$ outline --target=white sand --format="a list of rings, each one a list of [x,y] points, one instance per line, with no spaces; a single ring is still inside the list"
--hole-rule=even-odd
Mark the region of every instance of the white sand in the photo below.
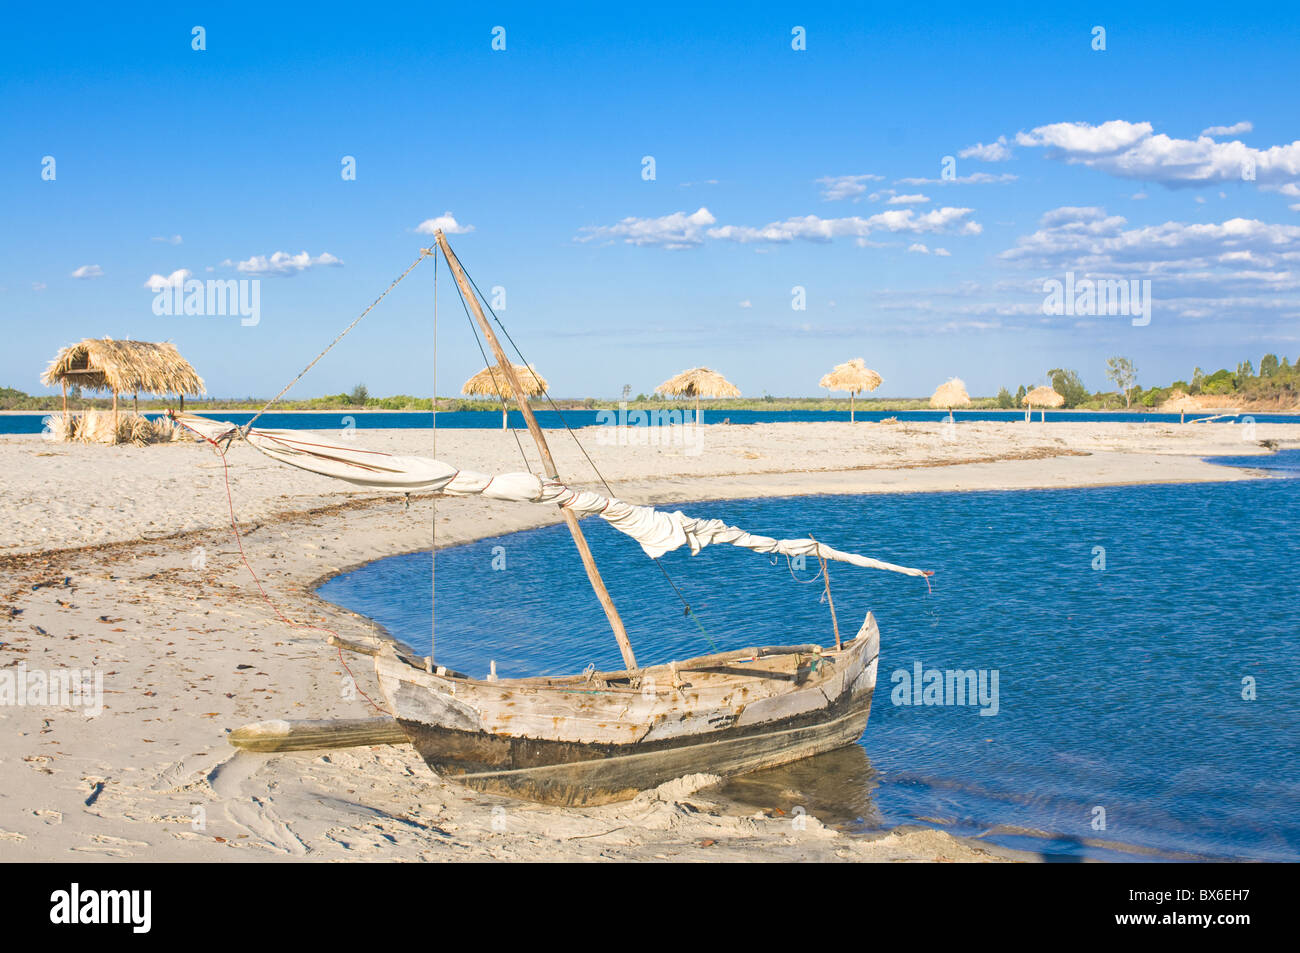
[[[407,746],[312,754],[260,755],[234,752],[224,735],[242,723],[273,718],[362,717],[373,713],[362,697],[345,697],[343,667],[319,632],[283,624],[252,583],[230,535],[223,469],[209,448],[197,445],[113,448],[49,444],[36,437],[3,437],[0,447],[5,492],[0,502],[0,667],[49,670],[94,667],[105,673],[106,710],[96,718],[61,708],[0,707],[0,860],[115,858],[170,859],[630,859],[989,860],[1012,855],[923,829],[872,839],[835,834],[810,817],[803,829],[775,810],[747,817],[715,803],[699,778],[600,809],[563,810],[479,795],[438,781]],[[699,456],[677,447],[611,447],[584,430],[588,451],[620,495],[637,503],[819,493],[1047,487],[1250,478],[1253,472],[1205,465],[1199,455],[1264,452],[1259,440],[1300,447],[1300,425],[1257,425],[1251,441],[1237,425],[972,423],[949,430],[935,424],[779,424],[707,428]],[[320,577],[381,556],[428,547],[431,501],[380,497],[275,464],[242,445],[230,453],[232,489],[249,559],[281,613],[358,638],[369,631],[366,621],[317,600],[309,590]],[[553,521],[551,509],[474,500],[439,501],[439,543],[449,545]],[[514,438],[498,431],[440,431],[439,457],[479,471],[520,468]],[[357,445],[428,454],[429,431],[360,431]],[[561,472],[591,486],[590,471],[567,436],[551,435]],[[366,659],[347,658],[363,692],[378,697]]]

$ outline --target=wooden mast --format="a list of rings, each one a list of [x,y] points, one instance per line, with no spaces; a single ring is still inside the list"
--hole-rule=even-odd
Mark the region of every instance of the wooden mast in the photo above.
[[[436,242],[442,252],[463,295],[491,348],[499,366],[508,381],[528,428],[538,448],[548,478],[559,480],[558,472],[545,437],[524,395],[525,391],[510,361],[487,320],[478,299],[455,254],[451,249],[441,229],[434,232]],[[604,583],[576,516],[567,508],[561,507],[561,512],[567,526],[573,537],[591,585],[604,610],[619,646],[626,669],[633,672],[638,666],[622,620]]]

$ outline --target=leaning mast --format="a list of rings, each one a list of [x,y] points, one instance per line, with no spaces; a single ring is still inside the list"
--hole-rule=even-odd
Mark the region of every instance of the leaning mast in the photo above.
[[[511,362],[508,358],[485,316],[478,299],[457,257],[450,247],[443,231],[435,230],[434,236],[462,293],[491,348],[498,364],[509,383],[517,404],[539,451],[547,477],[554,480],[559,480],[558,471],[543,433],[527,400],[521,396],[525,392]],[[633,671],[638,667],[625,627],[601,576],[577,518],[571,510],[562,506],[561,511],[565,522],[575,542],[591,585],[604,611],[619,646],[626,670]]]

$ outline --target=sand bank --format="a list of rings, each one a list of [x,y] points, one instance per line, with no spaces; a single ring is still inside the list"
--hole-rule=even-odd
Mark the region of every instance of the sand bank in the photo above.
[[[0,438],[5,488],[0,514],[0,669],[102,671],[105,709],[94,718],[75,708],[0,706],[0,860],[123,858],[159,860],[375,859],[582,859],[991,860],[1011,853],[928,830],[850,837],[790,815],[799,795],[751,814],[713,800],[705,777],[679,781],[620,805],[572,812],[494,798],[438,782],[407,746],[268,756],[234,752],[224,736],[240,724],[272,718],[360,717],[374,713],[363,696],[379,697],[366,661],[349,658],[359,694],[319,630],[286,624],[276,614],[356,638],[370,633],[367,621],[315,599],[310,590],[320,578],[374,558],[429,546],[433,502],[348,490],[320,477],[281,467],[241,445],[230,451],[230,485],[248,556],[272,602],[253,585],[230,532],[224,471],[210,449],[197,445],[118,448],[49,444],[36,437]],[[1131,424],[833,424],[707,427],[702,446],[620,446],[583,434],[591,456],[620,495],[637,503],[796,494],[1023,488],[1250,478],[1251,473],[1205,465],[1200,455],[1265,452],[1259,441],[1300,447],[1300,425],[1259,425],[1249,441],[1238,426]],[[469,499],[437,502],[439,545],[450,545],[552,522],[553,511]],[[519,469],[519,451],[509,433],[465,430],[438,434],[439,457],[477,470]],[[430,453],[428,431],[361,431],[357,444],[407,453]],[[562,472],[589,486],[591,470],[569,439],[552,438]]]

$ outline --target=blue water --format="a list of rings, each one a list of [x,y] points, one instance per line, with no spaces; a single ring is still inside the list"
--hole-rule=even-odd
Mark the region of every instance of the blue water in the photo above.
[[[1295,620],[1300,580],[1293,539],[1300,512],[1300,480],[1039,491],[812,497],[699,503],[682,508],[780,537],[809,531],[839,547],[936,570],[931,594],[920,579],[832,564],[833,595],[841,626],[851,636],[869,608],[878,615],[882,636],[878,690],[868,729],[855,747],[735,780],[724,791],[744,803],[791,812],[798,807],[852,832],[919,822],[1064,859],[1210,857],[1300,860],[1300,637]],[[620,667],[618,652],[563,526],[555,526],[441,551],[438,560],[438,661],[481,677],[493,658],[504,676]],[[742,646],[832,639],[829,612],[813,574],[725,545],[662,560],[695,609],[705,633],[687,617],[656,567],[627,539],[596,519],[584,526],[643,664]],[[325,584],[320,595],[369,616],[424,653],[429,645],[429,554],[382,559]],[[926,668],[998,671],[998,713],[983,717],[975,706],[903,706],[891,702],[894,671]],[[1300,452],[1248,462],[1270,459],[1300,474]],[[1246,677],[1255,679],[1256,700],[1242,699]],[[1094,828],[1098,807],[1105,809],[1105,829]]]
[[[259,427],[326,431],[350,426],[359,429],[430,429],[432,416],[427,412],[377,411],[341,411],[337,412],[269,412],[258,419]],[[701,414],[703,424],[717,424],[727,420],[734,424],[810,421],[848,421],[848,411],[790,411],[706,410]],[[1178,414],[1114,412],[1047,411],[1049,421],[1179,423]],[[477,429],[500,429],[500,411],[447,411],[438,414],[438,427]],[[610,418],[598,418],[597,410],[568,410],[561,412],[541,410],[535,412],[540,425],[547,429],[593,426]],[[48,412],[0,414],[0,434],[40,434]],[[858,409],[856,420],[871,423],[891,416],[903,421],[940,421],[948,415],[940,410],[865,412]],[[980,410],[955,412],[957,421],[1023,421],[1023,411]],[[1256,414],[1251,415],[1257,423],[1300,423],[1300,414]],[[203,415],[243,425],[253,418],[254,412],[207,413]],[[519,411],[509,412],[510,427],[523,428],[525,424]],[[1213,423],[1236,423],[1238,418],[1224,418]],[[693,409],[683,410],[686,420],[693,419]],[[1033,420],[1038,423],[1040,412],[1035,410]],[[151,412],[145,416],[162,416]]]

